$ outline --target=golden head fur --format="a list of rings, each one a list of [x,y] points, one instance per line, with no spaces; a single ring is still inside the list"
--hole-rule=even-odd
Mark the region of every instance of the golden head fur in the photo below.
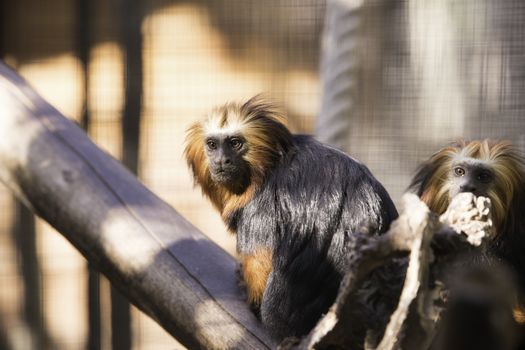
[[[494,175],[494,182],[490,187],[487,194],[492,203],[492,214],[497,232],[501,232],[509,214],[509,210],[514,207],[512,203],[518,192],[525,188],[525,162],[520,152],[508,142],[503,141],[486,140],[458,141],[440,150],[431,156],[429,160],[421,165],[409,188],[415,189],[420,197],[429,207],[433,211],[440,214],[446,211],[451,199],[449,195],[449,175],[454,163],[463,159],[472,159],[480,162],[493,171]]]
[[[205,119],[194,124],[187,130],[185,156],[189,166],[193,173],[195,182],[201,186],[204,194],[207,195],[225,219],[237,209],[242,207],[250,200],[267,173],[293,145],[293,137],[285,125],[285,119],[282,114],[274,105],[259,96],[255,96],[244,104],[230,103],[217,107],[210,112]],[[211,134],[241,135],[246,140],[247,152],[243,155],[243,159],[248,165],[250,170],[249,179],[244,179],[246,184],[240,191],[234,191],[213,181],[210,175],[210,165],[205,149],[206,137]]]

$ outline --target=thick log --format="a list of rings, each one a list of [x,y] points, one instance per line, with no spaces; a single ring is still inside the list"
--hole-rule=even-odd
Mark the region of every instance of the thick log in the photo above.
[[[171,334],[189,348],[218,349],[234,348],[257,349],[275,347],[275,342],[267,334],[247,306],[237,285],[235,260],[207,238],[173,209],[145,187],[117,161],[97,147],[78,126],[64,117],[41,97],[11,69],[0,62],[0,179],[29,207],[58,230],[133,303],[154,319]]]

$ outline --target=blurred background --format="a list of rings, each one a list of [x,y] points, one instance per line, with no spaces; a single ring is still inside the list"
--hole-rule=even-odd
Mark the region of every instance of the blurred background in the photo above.
[[[525,3],[521,0],[265,0],[141,0],[0,0],[0,57],[30,82],[42,96],[82,127],[100,147],[123,161],[145,184],[226,250],[234,255],[234,239],[227,234],[219,217],[194,186],[182,156],[185,129],[215,105],[234,100],[244,100],[262,91],[279,103],[288,114],[293,132],[310,134],[347,152],[368,165],[398,203],[418,163],[445,144],[458,138],[507,138],[525,150]],[[146,316],[128,304],[63,237],[24,208],[6,189],[0,186],[0,349],[179,349],[184,348]]]

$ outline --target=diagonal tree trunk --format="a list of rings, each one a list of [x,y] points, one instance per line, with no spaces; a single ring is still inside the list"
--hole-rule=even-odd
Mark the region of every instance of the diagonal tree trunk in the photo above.
[[[76,125],[65,118],[31,89],[26,82],[4,64],[0,64],[0,179],[28,206],[57,229],[133,303],[154,319],[171,334],[188,348],[222,349],[226,348],[261,349],[275,347],[275,342],[267,334],[246,305],[237,285],[235,260],[203,235],[168,205],[143,186],[136,178],[119,163],[94,145]]]

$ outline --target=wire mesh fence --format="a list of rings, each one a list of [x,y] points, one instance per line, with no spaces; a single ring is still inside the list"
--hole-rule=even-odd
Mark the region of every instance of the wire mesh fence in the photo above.
[[[85,128],[95,142],[118,159],[133,147],[138,149],[138,175],[148,186],[225,249],[235,255],[235,240],[227,233],[217,213],[194,187],[182,155],[185,129],[215,105],[234,100],[243,100],[263,91],[284,106],[293,132],[318,133],[324,141],[338,145],[366,164],[383,183],[397,203],[417,165],[440,146],[459,137],[472,138],[489,137],[510,139],[525,149],[525,75],[525,7],[520,0],[406,1],[241,0],[149,1],[56,0],[48,1],[20,0],[16,2],[1,1],[0,50],[3,59],[19,71],[46,99]],[[97,284],[88,278],[89,269],[84,259],[55,231],[37,219],[34,225],[6,189],[0,190],[0,280],[4,281],[0,294],[0,348],[112,348],[116,334],[111,324],[111,301],[108,282],[102,278]],[[136,309],[131,310],[131,346],[135,349],[158,349],[183,347]],[[122,124],[130,104],[140,98],[134,124],[140,131],[135,145],[128,145]],[[339,31],[331,45],[336,48],[333,60],[327,58],[328,48],[320,43],[323,29]],[[352,103],[344,111],[332,113],[340,124],[326,119],[325,108],[339,106],[337,99]],[[331,29],[325,24],[325,10],[336,7],[350,15],[334,17]],[[131,31],[128,21],[134,10],[138,17],[138,39],[125,38]],[[338,94],[331,79],[348,79]],[[331,76],[318,67],[329,61]],[[134,84],[140,84],[138,95],[128,95]],[[324,128],[336,125],[335,134],[324,134]],[[140,64],[139,74],[129,68]],[[141,46],[129,48],[139,39]],[[338,72],[337,64],[347,67]]]

